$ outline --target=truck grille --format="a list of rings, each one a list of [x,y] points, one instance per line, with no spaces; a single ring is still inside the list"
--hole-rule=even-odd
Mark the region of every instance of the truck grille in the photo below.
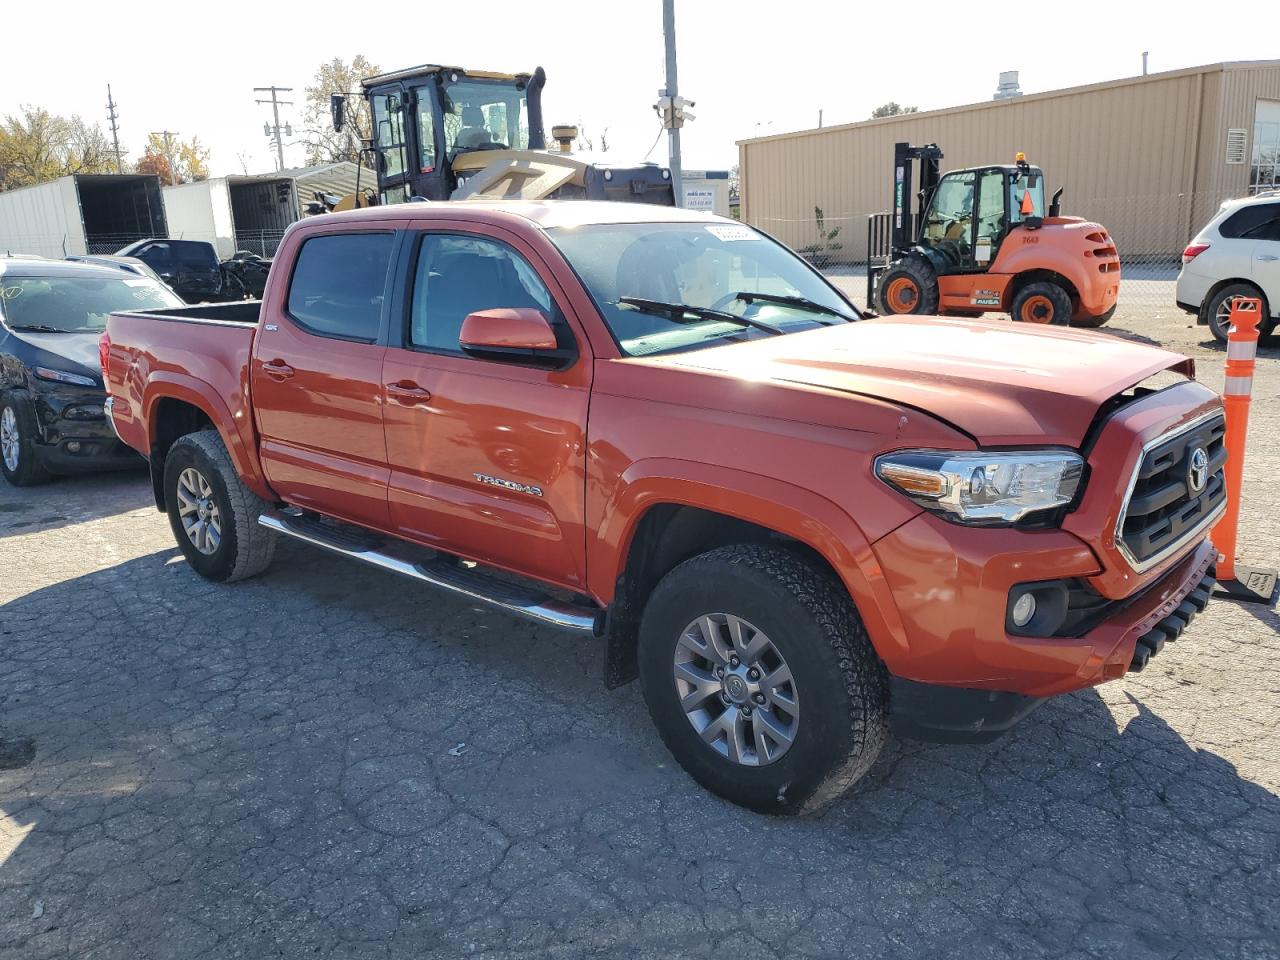
[[[1131,482],[1131,488],[1117,526],[1117,543],[1130,565],[1138,572],[1144,572],[1164,560],[1205,530],[1225,507],[1226,496],[1223,469],[1227,456],[1223,442],[1225,423],[1222,413],[1216,413],[1172,434],[1159,438],[1145,448]]]

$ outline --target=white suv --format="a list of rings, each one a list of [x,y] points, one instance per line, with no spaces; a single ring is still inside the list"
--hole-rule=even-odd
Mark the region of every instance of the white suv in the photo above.
[[[1179,308],[1198,315],[1200,324],[1207,323],[1217,340],[1226,342],[1231,299],[1236,296],[1263,297],[1264,336],[1275,326],[1280,305],[1280,191],[1270,191],[1256,196],[1227,201],[1209,223],[1184,250],[1182,257],[1183,266],[1177,280],[1176,299]]]

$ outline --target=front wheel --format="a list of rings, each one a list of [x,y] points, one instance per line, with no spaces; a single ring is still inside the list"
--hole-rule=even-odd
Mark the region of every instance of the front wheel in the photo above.
[[[1023,287],[1014,297],[1010,312],[1013,319],[1018,322],[1062,326],[1069,326],[1072,313],[1072,303],[1069,295],[1063,287],[1051,282],[1035,282]]]
[[[246,487],[236,471],[224,444],[216,430],[206,430],[181,437],[171,447],[165,460],[164,479],[167,512],[175,538],[189,564],[204,578],[219,582],[230,582],[254,576],[268,566],[273,556],[276,534],[256,522],[268,505]]]
[[[887,738],[887,677],[845,588],[827,571],[780,547],[749,544],[719,548],[685,562],[666,575],[652,593],[642,617],[639,656],[642,688],[653,722],[674,757],[699,784],[733,802],[766,813],[812,812],[833,801],[870,769]]]
[[[29,486],[47,482],[51,476],[36,457],[35,444],[37,434],[35,409],[25,392],[15,391],[3,395],[0,401],[0,470],[8,482],[15,486]]]
[[[928,263],[918,256],[909,256],[889,267],[880,278],[876,293],[879,311],[883,315],[936,314],[938,310],[939,292],[936,272]]]

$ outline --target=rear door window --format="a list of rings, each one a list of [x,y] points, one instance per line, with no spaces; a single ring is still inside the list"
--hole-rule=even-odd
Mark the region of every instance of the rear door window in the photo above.
[[[1219,232],[1226,239],[1280,239],[1280,203],[1268,203],[1247,205],[1230,216],[1219,226]]]
[[[331,338],[372,343],[378,339],[395,237],[393,233],[370,233],[317,235],[305,241],[298,254],[290,284],[287,309],[290,318],[310,333]]]

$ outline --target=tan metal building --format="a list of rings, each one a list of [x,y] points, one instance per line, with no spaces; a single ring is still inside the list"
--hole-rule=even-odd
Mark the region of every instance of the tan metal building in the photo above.
[[[891,206],[894,142],[937,143],[944,152],[943,170],[1012,160],[1018,150],[1045,170],[1047,193],[1064,186],[1063,212],[1099,220],[1111,230],[1125,259],[1175,257],[1222,200],[1280,183],[1280,60],[1222,63],[933,111],[739,141],[743,219],[826,261],[853,262],[865,259],[867,216]],[[814,208],[822,210],[821,229]]]

